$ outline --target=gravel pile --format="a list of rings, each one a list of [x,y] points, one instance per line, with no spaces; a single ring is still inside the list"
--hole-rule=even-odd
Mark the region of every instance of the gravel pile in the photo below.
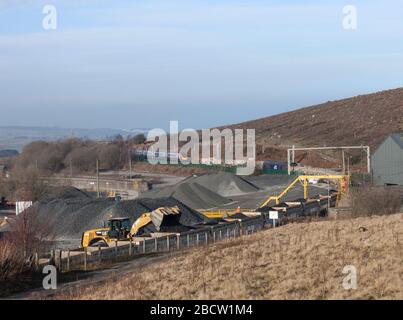
[[[153,199],[145,198],[118,202],[111,199],[95,199],[79,193],[73,198],[69,190],[66,198],[63,193],[60,189],[57,193],[61,198],[53,198],[49,195],[33,205],[40,219],[46,219],[55,233],[57,240],[62,239],[76,239],[81,238],[82,233],[86,230],[103,227],[103,222],[112,217],[130,217],[133,222],[142,214],[164,206],[179,206],[182,212],[179,222],[186,227],[191,227],[197,224],[211,222],[208,218],[172,197],[158,198]]]
[[[146,197],[154,198],[167,197],[172,197],[182,202],[188,206],[195,209],[206,209],[218,206],[219,205],[223,205],[230,202],[229,200],[210,190],[204,187],[197,183],[189,183],[184,184],[180,183],[172,187],[167,187],[163,189],[156,191],[152,191],[145,194]]]
[[[229,197],[251,193],[259,191],[259,188],[252,183],[243,178],[230,173],[218,173],[214,174],[206,174],[197,176],[193,176],[186,179],[173,186],[170,186],[159,190],[151,191],[145,194],[146,197],[156,198],[164,196],[165,197],[172,197],[195,209],[209,209],[227,204],[232,201]]]
[[[62,186],[58,187],[47,187],[44,192],[42,197],[41,200],[46,201],[48,201],[54,199],[60,199],[81,198],[91,198],[91,196],[85,192],[81,190],[74,187],[66,186]]]
[[[191,184],[192,183],[197,183],[221,196],[226,197],[241,195],[245,194],[259,191],[259,187],[250,182],[243,178],[232,173],[224,172],[219,173],[202,175],[190,178],[182,182],[183,183]]]

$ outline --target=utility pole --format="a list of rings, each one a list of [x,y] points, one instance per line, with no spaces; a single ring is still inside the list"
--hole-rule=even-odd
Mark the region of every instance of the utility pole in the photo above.
[[[96,162],[96,169],[97,185],[97,198],[101,197],[100,196],[99,187],[99,161],[97,157]]]
[[[343,148],[342,150],[342,171],[344,175],[346,171],[345,160],[345,153]]]
[[[367,164],[368,174],[370,174],[370,181],[372,187],[373,184],[373,171],[371,165],[370,151],[370,147],[368,145],[367,150]]]
[[[131,181],[132,177],[132,162],[131,153],[131,149],[129,149],[129,178]]]
[[[70,172],[70,179],[72,179],[73,172],[72,167],[72,160],[70,156],[69,160]]]

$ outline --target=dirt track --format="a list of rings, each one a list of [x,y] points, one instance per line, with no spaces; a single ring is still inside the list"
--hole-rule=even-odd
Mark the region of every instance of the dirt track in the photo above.
[[[18,299],[27,300],[50,299],[62,293],[67,294],[71,291],[75,291],[82,287],[102,285],[114,277],[124,277],[127,275],[131,274],[136,270],[149,266],[155,263],[161,263],[181,253],[179,252],[173,252],[169,253],[163,253],[150,255],[125,262],[121,262],[104,269],[92,271],[76,273],[74,274],[63,282],[58,284],[58,290],[45,290],[41,288],[34,289],[7,297],[7,299]]]

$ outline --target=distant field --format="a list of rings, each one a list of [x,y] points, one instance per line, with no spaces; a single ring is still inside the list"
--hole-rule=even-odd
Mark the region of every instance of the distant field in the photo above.
[[[41,140],[48,141],[54,141],[72,137],[85,138],[97,140],[98,139],[107,139],[119,134],[124,137],[138,133],[146,132],[149,129],[138,129],[126,130],[102,128],[94,129],[67,128],[53,127],[35,127],[13,126],[0,126],[0,150],[7,149],[14,149],[20,151],[22,150],[23,146],[33,141]]]
[[[68,289],[59,291],[53,298],[76,299],[403,299],[403,270],[402,266],[403,248],[403,213],[394,215],[355,219],[292,224],[211,246],[188,251],[173,257],[167,261],[157,262],[121,275],[117,269],[113,276],[83,287],[72,286]],[[357,289],[347,290],[342,287],[343,278],[347,276],[341,272],[346,265],[354,265],[358,273]]]

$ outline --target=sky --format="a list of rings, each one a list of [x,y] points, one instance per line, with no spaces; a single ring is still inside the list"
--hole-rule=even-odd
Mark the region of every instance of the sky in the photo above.
[[[403,0],[331,1],[199,0],[1,0],[0,5],[0,125],[51,126],[82,128],[169,128],[169,120],[178,120],[181,128],[206,128],[254,119],[332,100],[403,86]],[[57,28],[51,30],[43,29],[44,5],[53,5],[57,12]],[[357,13],[357,29],[346,29],[342,26],[346,16],[342,9],[347,5],[354,5]]]

